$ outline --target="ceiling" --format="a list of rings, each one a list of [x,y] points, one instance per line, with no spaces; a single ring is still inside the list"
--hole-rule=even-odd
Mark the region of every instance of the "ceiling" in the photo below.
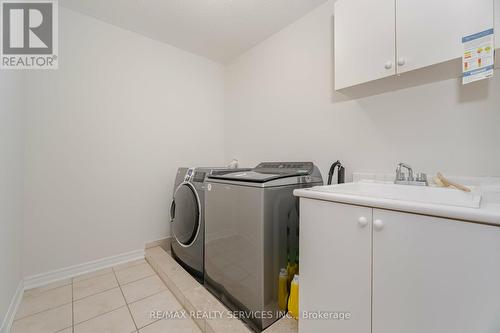
[[[206,57],[221,63],[228,62],[321,4],[328,0],[59,0],[61,5],[115,25],[151,38]]]

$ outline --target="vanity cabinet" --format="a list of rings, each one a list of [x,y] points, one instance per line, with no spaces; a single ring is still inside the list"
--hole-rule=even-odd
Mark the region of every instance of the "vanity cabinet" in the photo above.
[[[322,201],[300,198],[300,211],[301,228],[300,233],[300,288],[299,311],[307,310],[316,313],[323,311],[343,311],[351,313],[351,320],[335,320],[299,319],[299,333],[331,332],[354,333],[370,332],[371,324],[371,300],[369,296],[371,292],[371,250],[372,225],[371,221],[372,213],[370,208],[359,207]]]
[[[444,332],[467,333],[491,333],[500,331],[500,227],[472,223],[419,215],[377,209],[373,209],[373,322],[373,333],[440,333]]]
[[[339,0],[335,3],[334,16],[334,41],[335,89],[337,90],[444,62],[461,58],[463,52],[462,37],[489,29],[494,26],[494,6],[499,0],[389,0],[370,1],[366,0]],[[497,26],[500,17],[496,14]],[[461,75],[458,70],[456,76]]]
[[[299,320],[299,333],[329,332],[358,333],[440,333],[444,332],[465,333],[499,333],[500,326],[500,227],[407,213],[301,198],[300,277],[300,311],[308,313],[338,311],[351,313],[350,320]]]

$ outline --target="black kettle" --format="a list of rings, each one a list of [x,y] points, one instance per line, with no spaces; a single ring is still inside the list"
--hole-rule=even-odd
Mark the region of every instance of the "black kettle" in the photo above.
[[[339,160],[338,160],[332,164],[329,171],[328,176],[328,180],[327,185],[331,185],[332,183],[332,178],[336,168],[338,167],[337,184],[340,184],[345,183],[345,168],[344,168]]]

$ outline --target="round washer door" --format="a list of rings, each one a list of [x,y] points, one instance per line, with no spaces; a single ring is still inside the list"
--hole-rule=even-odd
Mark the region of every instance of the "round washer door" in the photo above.
[[[172,227],[173,235],[180,244],[189,247],[194,240],[199,230],[200,225],[199,221],[200,217],[198,198],[193,187],[188,183],[182,183],[177,189],[174,195],[174,200],[175,210],[172,217]]]

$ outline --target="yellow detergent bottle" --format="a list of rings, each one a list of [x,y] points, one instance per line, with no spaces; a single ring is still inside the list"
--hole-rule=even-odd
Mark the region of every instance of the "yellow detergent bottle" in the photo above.
[[[279,278],[278,303],[280,311],[286,311],[287,309],[288,293],[288,273],[286,268],[282,268],[280,271]]]
[[[298,320],[299,316],[299,308],[298,304],[299,300],[299,275],[295,275],[292,281],[291,286],[290,296],[288,302],[288,310],[290,314],[294,319]]]

